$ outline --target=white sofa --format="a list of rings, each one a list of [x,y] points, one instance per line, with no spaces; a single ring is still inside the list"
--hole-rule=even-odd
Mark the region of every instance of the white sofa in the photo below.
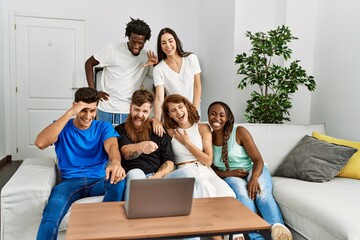
[[[360,240],[360,206],[359,202],[360,196],[360,180],[336,177],[329,182],[321,183],[316,183],[281,177],[273,177],[273,194],[282,212],[285,222],[291,230],[295,239],[324,240]],[[36,234],[44,206],[52,188],[55,183],[56,176],[54,168],[54,159],[33,159],[25,159],[23,163],[3,189],[1,195],[1,239],[5,240],[30,239],[35,239]],[[311,135],[314,130],[325,135],[325,124],[311,125],[241,124],[249,130],[263,157],[272,175],[285,157],[305,135]],[[62,230],[59,234],[59,240],[65,236],[66,218],[62,224]],[[101,201],[102,197],[81,200],[83,201]]]

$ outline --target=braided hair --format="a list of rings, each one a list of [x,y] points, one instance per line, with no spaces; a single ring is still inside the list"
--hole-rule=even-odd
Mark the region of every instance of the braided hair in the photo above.
[[[222,147],[222,154],[221,158],[225,165],[228,171],[230,169],[228,161],[228,141],[231,135],[232,130],[234,125],[234,116],[230,108],[226,103],[220,101],[216,101],[212,103],[211,103],[209,107],[208,108],[208,115],[210,114],[210,110],[212,106],[217,105],[217,104],[222,106],[224,108],[227,119],[226,123],[224,125],[223,132],[224,132],[223,136]]]

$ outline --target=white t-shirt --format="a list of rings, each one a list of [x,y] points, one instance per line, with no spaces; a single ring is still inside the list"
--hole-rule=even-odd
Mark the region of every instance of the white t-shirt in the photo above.
[[[134,56],[127,47],[127,43],[118,43],[110,44],[98,52],[94,54],[94,58],[100,63],[100,66],[104,67],[101,79],[101,90],[109,94],[109,101],[100,101],[98,107],[100,110],[111,113],[129,113],[131,98],[134,91],[140,89],[146,75],[150,75],[152,67],[146,67],[142,66],[148,61],[146,50],[143,49],[138,56]]]
[[[179,73],[174,71],[162,60],[159,64],[154,67],[153,75],[155,87],[159,85],[164,85],[165,92],[167,95],[174,94],[180,94],[185,97],[191,102],[193,102],[194,92],[194,76],[201,72],[200,65],[197,57],[195,54],[191,54],[188,56],[182,58],[182,64]]]

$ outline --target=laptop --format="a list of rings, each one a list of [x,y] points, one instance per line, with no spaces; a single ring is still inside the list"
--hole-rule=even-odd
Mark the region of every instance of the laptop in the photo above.
[[[193,195],[195,178],[164,178],[160,179],[134,179],[130,181],[129,199],[125,202],[124,206],[127,217],[131,219],[134,218],[142,218],[161,217],[176,216],[189,215],[191,211]]]

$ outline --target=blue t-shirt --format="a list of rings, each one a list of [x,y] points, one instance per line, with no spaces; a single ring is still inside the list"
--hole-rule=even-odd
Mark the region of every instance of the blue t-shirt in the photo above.
[[[101,121],[93,120],[90,127],[88,129],[82,130],[76,128],[73,122],[74,119],[70,119],[59,135],[57,140],[54,145],[58,160],[58,164],[61,172],[62,178],[76,178],[80,177],[95,178],[101,178],[105,176],[105,170],[108,159],[108,156],[104,148],[104,143],[106,139],[113,137],[119,138],[119,134],[116,132],[111,123]]]

